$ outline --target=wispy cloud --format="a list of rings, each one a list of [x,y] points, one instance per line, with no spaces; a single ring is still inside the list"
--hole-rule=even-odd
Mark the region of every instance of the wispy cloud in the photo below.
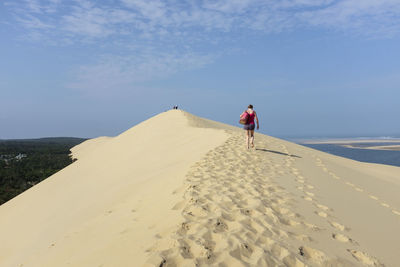
[[[49,0],[45,1],[37,0],[26,0],[22,1],[22,5],[24,5],[25,9],[26,10],[36,14],[53,13],[57,11],[57,8],[61,2],[61,0]]]
[[[370,38],[375,38],[390,37],[400,33],[400,2],[396,0],[384,0],[380,1],[372,0],[366,0],[360,1],[353,0],[349,1],[338,1],[335,5],[331,5],[327,8],[311,11],[302,12],[299,16],[300,19],[314,26],[322,26],[343,31],[345,31]]]
[[[63,2],[59,0],[25,0],[21,2],[5,2],[18,21],[25,28],[53,27],[55,35],[68,33],[77,38],[76,42],[83,35],[93,38],[105,38],[111,35],[119,36],[125,34],[130,34],[134,37],[143,36],[148,38],[150,33],[152,37],[164,36],[168,40],[168,34],[175,33],[190,35],[193,31],[206,33],[212,32],[226,32],[243,30],[281,31],[287,28],[292,29],[301,26],[322,27],[357,30],[359,34],[371,35],[371,28],[381,31],[387,27],[391,33],[397,25],[397,33],[400,33],[400,2],[396,0],[291,0],[275,1],[249,0],[197,1],[125,0],[101,2],[88,0]]]
[[[122,0],[106,1],[78,0],[71,1],[51,0],[28,0],[8,1],[3,4],[13,15],[17,24],[26,29],[25,36],[33,41],[46,39],[51,45],[86,44],[101,44],[106,47],[118,46],[128,50],[135,56],[122,57],[108,53],[98,54],[99,59],[96,64],[81,66],[74,86],[101,88],[115,86],[116,82],[126,84],[163,75],[174,73],[180,70],[196,68],[209,64],[213,56],[201,50],[206,46],[208,51],[213,50],[219,42],[224,42],[226,50],[227,40],[231,40],[231,45],[240,33],[253,32],[263,34],[307,28],[327,29],[372,38],[383,38],[398,35],[400,31],[400,2],[396,0],[258,0],[223,0],[219,1],[207,0],[180,1],[176,0]],[[152,52],[143,54],[143,47]]]
[[[17,16],[16,21],[22,25],[26,28],[31,29],[49,29],[55,27],[51,24],[48,24],[44,22],[39,18],[35,16],[29,15],[27,15],[23,17],[18,17]]]
[[[128,56],[105,55],[93,64],[82,66],[76,71],[77,80],[69,85],[70,88],[82,89],[90,93],[95,88],[96,92],[106,93],[110,88],[131,88],[134,84],[147,81],[156,78],[166,77],[180,71],[186,71],[191,69],[198,68],[211,63],[215,58],[215,56],[191,53],[184,53],[158,52],[147,50],[149,51],[142,51],[140,55]]]

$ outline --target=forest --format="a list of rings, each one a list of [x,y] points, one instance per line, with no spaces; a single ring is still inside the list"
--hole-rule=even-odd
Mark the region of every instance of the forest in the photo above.
[[[0,140],[0,206],[4,203],[43,180],[74,162],[70,155],[70,149],[74,146],[86,140],[82,138],[57,137],[55,138],[25,139],[5,140]]]

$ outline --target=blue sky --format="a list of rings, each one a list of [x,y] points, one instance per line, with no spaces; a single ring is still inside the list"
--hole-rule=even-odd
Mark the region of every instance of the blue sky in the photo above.
[[[282,0],[232,0],[228,1],[194,0],[185,1],[167,0],[110,0],[106,1],[16,0],[0,1],[0,139],[57,136],[95,137],[105,135],[117,135],[141,121],[166,110],[175,104],[196,115],[236,125],[240,114],[249,103],[253,104],[261,119],[261,132],[280,137],[399,135],[400,89],[400,0]]]

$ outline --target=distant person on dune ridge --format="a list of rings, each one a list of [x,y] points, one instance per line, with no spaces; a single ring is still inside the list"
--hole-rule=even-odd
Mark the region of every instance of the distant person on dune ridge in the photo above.
[[[257,126],[257,131],[259,128],[259,121],[256,113],[253,109],[253,105],[249,104],[248,109],[243,112],[240,117],[241,117],[242,124],[244,119],[244,130],[246,130],[246,142],[248,150],[250,147],[250,143],[253,148],[254,148],[254,134],[255,124],[254,119],[256,120]]]

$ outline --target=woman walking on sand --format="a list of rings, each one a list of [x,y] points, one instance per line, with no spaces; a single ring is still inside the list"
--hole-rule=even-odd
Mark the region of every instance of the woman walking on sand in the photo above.
[[[253,148],[254,146],[254,134],[255,124],[254,119],[256,120],[257,126],[257,131],[259,128],[259,121],[256,113],[253,109],[253,105],[249,104],[248,109],[246,110],[241,114],[241,118],[246,117],[247,117],[246,122],[244,125],[244,130],[246,130],[246,140],[247,148],[250,149],[250,143]]]

